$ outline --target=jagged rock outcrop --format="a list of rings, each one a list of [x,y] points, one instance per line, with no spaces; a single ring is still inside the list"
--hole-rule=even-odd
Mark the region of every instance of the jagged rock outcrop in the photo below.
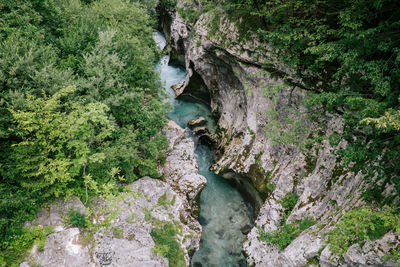
[[[369,185],[360,173],[353,173],[343,169],[341,161],[334,152],[348,145],[343,140],[334,145],[325,139],[314,145],[315,149],[303,154],[296,145],[279,145],[275,140],[290,138],[298,142],[309,137],[308,129],[314,129],[328,135],[334,133],[340,136],[343,130],[342,120],[331,114],[325,114],[326,127],[322,128],[304,119],[306,108],[301,104],[306,92],[304,82],[295,77],[292,71],[274,55],[274,49],[267,44],[260,42],[255,35],[248,39],[241,38],[237,25],[224,15],[219,13],[219,26],[213,28],[212,13],[202,14],[195,24],[186,22],[174,8],[161,6],[161,25],[169,43],[177,53],[185,54],[186,78],[180,89],[184,88],[182,94],[193,94],[192,78],[205,84],[208,89],[211,108],[218,122],[218,160],[213,166],[213,170],[227,179],[233,179],[246,195],[251,197],[258,213],[254,228],[250,231],[244,244],[244,248],[249,266],[304,266],[317,261],[322,266],[393,266],[393,262],[383,260],[385,254],[398,243],[400,238],[398,234],[388,233],[382,239],[366,244],[362,247],[351,247],[342,260],[333,256],[326,245],[325,235],[342,216],[344,212],[364,204],[360,193]],[[318,223],[302,233],[287,247],[281,252],[273,245],[260,240],[258,227],[270,232],[279,228],[285,212],[280,200],[288,193],[295,193],[300,197],[286,222],[291,223],[311,216]],[[294,119],[300,122],[300,126],[304,131],[293,133],[294,128],[287,122]],[[177,9],[189,8],[183,1],[177,1]],[[290,87],[282,80],[290,81]]]
[[[175,238],[182,249],[185,263],[189,266],[191,257],[198,248],[201,235],[201,226],[196,219],[199,209],[199,194],[206,184],[206,179],[198,173],[197,161],[194,155],[194,143],[178,125],[170,121],[165,129],[169,144],[165,165],[160,168],[163,178],[155,179],[144,177],[125,187],[122,193],[114,197],[96,200],[93,206],[91,217],[95,226],[88,234],[78,228],[70,228],[67,222],[68,210],[77,210],[84,215],[88,214],[86,208],[77,197],[66,201],[62,200],[43,209],[38,214],[37,219],[26,226],[37,224],[45,226],[54,226],[54,233],[48,236],[44,247],[40,249],[35,245],[28,260],[20,266],[31,266],[35,264],[52,267],[93,266],[169,266],[168,259],[162,257],[155,252],[156,245],[151,235],[152,229],[159,229],[166,225],[173,227],[176,232]]]

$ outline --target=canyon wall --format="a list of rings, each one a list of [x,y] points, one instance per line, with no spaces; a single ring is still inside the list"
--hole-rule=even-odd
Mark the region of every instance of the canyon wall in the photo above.
[[[218,142],[216,161],[212,168],[218,174],[233,181],[252,202],[257,211],[256,223],[244,243],[243,248],[250,266],[361,266],[397,266],[394,262],[384,260],[384,256],[399,245],[399,236],[389,232],[381,239],[365,243],[362,247],[357,244],[353,245],[342,258],[332,254],[326,241],[326,234],[343,216],[345,212],[365,204],[361,195],[369,185],[360,173],[353,173],[343,168],[340,159],[334,152],[347,146],[346,141],[340,140],[333,145],[324,137],[334,133],[339,137],[343,131],[343,124],[340,118],[332,114],[323,113],[324,127],[307,119],[303,101],[307,92],[307,87],[303,81],[295,77],[292,70],[278,59],[273,48],[253,34],[244,38],[238,27],[226,16],[219,14],[217,21],[212,12],[201,14],[195,23],[184,20],[179,12],[189,7],[187,2],[179,0],[176,7],[161,5],[159,9],[161,25],[170,47],[176,64],[181,64],[186,68],[187,74],[185,81],[179,85],[178,95],[188,95],[208,101],[218,124],[218,129],[215,138]],[[260,240],[260,231],[272,231],[278,229],[282,224],[300,221],[307,218],[315,220],[316,224],[301,233],[291,244],[281,251],[276,246]],[[288,212],[282,205],[282,199],[290,193],[298,195],[298,200],[292,211]],[[300,144],[312,139],[316,140],[311,149],[302,150]],[[387,188],[386,194],[391,194],[391,188]],[[192,3],[190,8],[199,8]],[[282,140],[292,140],[285,144]]]

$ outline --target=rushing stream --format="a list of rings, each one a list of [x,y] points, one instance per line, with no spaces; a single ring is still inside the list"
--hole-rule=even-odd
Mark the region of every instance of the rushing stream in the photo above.
[[[213,266],[217,267],[246,266],[246,262],[242,252],[242,243],[245,237],[241,230],[252,225],[252,212],[250,207],[244,200],[236,188],[232,186],[229,182],[209,170],[212,163],[213,152],[209,147],[197,144],[195,150],[199,167],[199,173],[207,178],[207,185],[202,192],[200,199],[201,210],[199,220],[203,229],[200,244],[200,248],[194,255],[192,261],[193,267],[204,267]],[[159,72],[168,96],[168,101],[172,103],[173,110],[168,114],[168,118],[174,121],[183,128],[185,128],[189,120],[195,119],[201,116],[207,119],[207,126],[212,133],[215,130],[216,126],[208,106],[203,103],[192,100],[180,100],[174,99],[174,91],[169,87],[185,79],[185,70],[182,68],[168,65],[169,56],[164,56],[156,67]],[[161,49],[165,48],[166,43],[164,35],[157,31],[154,35],[154,39]],[[193,135],[189,131],[188,135]]]

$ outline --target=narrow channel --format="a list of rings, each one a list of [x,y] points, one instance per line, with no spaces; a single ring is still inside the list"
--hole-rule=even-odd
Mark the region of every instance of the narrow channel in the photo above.
[[[192,267],[237,267],[247,266],[245,258],[242,252],[242,244],[245,237],[244,230],[253,225],[251,208],[245,201],[237,189],[226,180],[218,176],[209,169],[212,164],[214,152],[209,147],[198,144],[189,129],[188,134],[194,138],[196,143],[195,152],[199,167],[199,173],[207,179],[207,185],[201,193],[200,201],[201,209],[199,221],[203,228],[200,244],[200,248],[194,255],[192,259]],[[172,105],[172,111],[168,114],[168,118],[174,121],[184,129],[189,121],[203,116],[207,121],[206,127],[212,132],[216,130],[216,125],[209,108],[206,104],[193,100],[180,100],[174,98],[174,93],[171,86],[184,80],[186,74],[184,68],[168,65],[169,56],[167,55],[162,58],[160,62],[156,67],[156,71],[160,72],[161,79],[168,95],[168,100]],[[165,36],[160,32],[155,32],[153,37],[155,41],[162,50],[166,44]]]

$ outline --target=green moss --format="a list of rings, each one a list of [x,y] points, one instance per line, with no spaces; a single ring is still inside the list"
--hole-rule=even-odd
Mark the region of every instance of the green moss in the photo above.
[[[332,181],[334,184],[338,180],[340,176],[344,175],[346,172],[342,166],[338,165],[333,169],[332,176]]]
[[[306,176],[313,172],[316,167],[317,159],[316,157],[313,157],[309,154],[307,154],[305,159],[306,163],[305,167],[306,171]]]
[[[275,186],[271,183],[272,176],[272,172],[270,170],[266,171],[259,165],[261,164],[257,164],[257,160],[256,159],[256,163],[250,166],[248,174],[249,179],[250,178],[252,183],[254,187],[259,193],[262,198],[265,199],[268,197],[269,193],[273,192],[275,190]]]
[[[88,246],[93,246],[94,244],[94,236],[93,232],[89,231],[91,232],[84,232],[81,237],[80,240],[81,243],[83,247]]]
[[[171,205],[173,206],[175,204],[176,200],[176,196],[175,194],[170,202]]]
[[[151,221],[152,217],[151,212],[151,210],[147,208],[143,208],[142,210],[144,214],[144,219],[147,221]]]
[[[169,204],[166,193],[164,193],[158,200],[158,205],[161,206],[167,206]]]
[[[398,246],[390,249],[389,251],[383,258],[384,261],[389,261],[398,262],[398,261],[400,258],[400,246]]]
[[[70,210],[69,212],[68,223],[74,227],[85,228],[87,227],[87,220],[86,215],[82,214],[81,214],[79,210]]]
[[[249,127],[247,127],[248,130],[252,137],[253,141],[255,140],[256,136],[255,132]]]

